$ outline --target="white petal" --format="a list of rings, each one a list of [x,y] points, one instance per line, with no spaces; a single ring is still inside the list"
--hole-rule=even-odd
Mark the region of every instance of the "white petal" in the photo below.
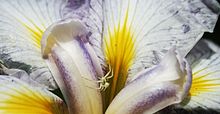
[[[172,104],[178,103],[182,101],[182,100],[188,93],[189,89],[191,85],[191,74],[189,66],[188,66],[186,61],[185,61],[174,52],[170,51],[164,58],[162,62],[159,65],[149,69],[141,72],[136,75],[139,75],[138,78],[129,83],[126,87],[122,89],[122,90],[114,99],[108,108],[105,114],[140,114],[144,113],[148,114],[150,113],[154,113]]]
[[[0,97],[1,97],[0,102],[0,113],[5,114],[54,114],[67,114],[67,109],[65,104],[61,99],[45,89],[43,89],[38,87],[34,87],[27,84],[25,82],[13,77],[3,76],[1,74],[0,79],[0,92],[1,90]]]
[[[71,20],[65,20],[52,25],[48,28],[43,37],[42,44],[42,53],[44,57],[48,63],[55,79],[59,86],[67,102],[69,109],[69,113],[86,114],[102,114],[102,100],[100,91],[98,87],[97,77],[103,76],[102,70],[97,57],[94,52],[88,41],[87,36],[88,33],[85,28],[80,22]]]
[[[130,71],[130,76],[134,75],[138,72],[155,64],[158,64],[159,60],[156,59],[158,53],[164,55],[171,47],[176,46],[180,51],[185,56],[189,51],[196,43],[201,37],[205,31],[212,32],[218,16],[219,11],[219,4],[211,5],[210,4],[217,1],[213,0],[211,3],[198,0],[158,0],[104,0],[104,9],[105,13],[104,18],[104,41],[109,42],[116,36],[113,35],[124,28],[122,27],[126,28],[124,33],[129,32],[134,43],[135,57],[132,64]],[[118,44],[112,44],[112,47],[120,47],[119,49],[123,48],[123,42],[127,42],[129,41],[128,37],[121,39],[118,36]],[[110,53],[117,52],[118,48],[117,48]],[[121,33],[119,35],[127,35]],[[132,50],[129,52],[132,53]],[[126,49],[130,47],[126,47]]]
[[[16,63],[20,65],[23,63],[32,67],[26,71],[31,73],[31,77],[41,83],[47,86],[51,89],[56,88],[56,85],[47,66],[44,62],[41,57],[40,48],[40,43],[41,37],[46,28],[54,22],[62,19],[62,11],[65,7],[66,1],[64,0],[0,0],[0,40],[0,59],[4,62],[11,67]]]

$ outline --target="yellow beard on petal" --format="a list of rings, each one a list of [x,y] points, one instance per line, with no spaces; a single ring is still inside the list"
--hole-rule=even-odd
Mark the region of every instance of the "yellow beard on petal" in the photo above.
[[[128,26],[128,12],[127,10],[122,26],[120,22],[114,28],[112,32],[109,27],[106,36],[104,36],[104,49],[105,55],[107,62],[110,66],[113,72],[113,77],[110,83],[110,91],[108,88],[110,95],[110,102],[114,97],[124,86],[125,85],[128,73],[128,70],[135,56],[135,39],[133,38],[133,34],[130,26]]]
[[[20,23],[21,23],[22,26],[28,31],[31,36],[31,40],[34,46],[35,45],[39,50],[41,47],[41,41],[43,33],[46,29],[46,27],[42,24],[40,24],[44,27],[42,28],[41,28],[37,25],[29,18],[25,16],[25,17],[32,25],[32,26],[25,23],[19,19],[15,19]]]
[[[33,43],[36,47],[40,49],[41,43],[41,39],[43,34],[43,30],[42,30],[38,27],[35,25],[35,29],[32,28],[25,24],[22,25],[25,26],[25,27],[30,33],[32,37],[31,38],[33,42]]]
[[[0,96],[4,99],[0,100],[0,113],[9,114],[60,114],[64,113],[62,111],[64,110],[60,110],[58,109],[62,109],[61,106],[58,101],[55,102],[51,97],[44,93],[40,91],[32,90],[28,88],[25,86],[21,86],[17,88],[12,87],[8,86],[9,89],[10,87],[10,90],[2,91],[0,94]],[[1,84],[0,86],[2,86]]]
[[[24,23],[21,24],[28,30],[28,31],[31,35],[32,37],[31,38],[33,42],[33,43],[36,47],[40,49],[41,45],[41,40],[43,33],[44,30],[40,29],[37,25],[33,24],[34,26],[34,28],[32,28],[26,24]]]
[[[209,76],[214,74],[215,73],[217,72],[207,72],[206,74],[202,75],[198,75],[198,73],[206,69],[205,67],[204,69],[202,69],[198,71],[193,73],[193,78],[192,85],[190,91],[190,96],[197,96],[203,93],[212,92],[214,92],[216,87],[220,87],[220,84],[216,83],[217,80],[220,80],[219,78],[217,79],[212,78],[212,79],[206,77],[210,77]]]

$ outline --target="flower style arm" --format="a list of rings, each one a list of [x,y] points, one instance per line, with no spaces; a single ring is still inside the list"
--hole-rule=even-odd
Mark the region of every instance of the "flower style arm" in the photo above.
[[[139,114],[145,113],[147,114],[154,113],[170,105],[174,104],[179,103],[185,98],[188,93],[191,86],[192,77],[191,73],[191,69],[187,62],[179,55],[173,50],[170,50],[166,56],[163,59],[160,64],[150,69],[143,71],[138,74],[138,78],[127,84],[122,90],[114,99],[108,108],[106,112],[106,114],[134,114],[132,113]]]

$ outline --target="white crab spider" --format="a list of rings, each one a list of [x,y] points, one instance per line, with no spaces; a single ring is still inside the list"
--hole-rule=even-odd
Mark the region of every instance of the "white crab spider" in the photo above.
[[[109,84],[108,79],[109,79],[113,77],[113,73],[109,65],[109,72],[105,76],[102,77],[98,77],[99,80],[97,81],[99,83],[99,88],[98,89],[102,91],[105,91],[109,87],[110,84]],[[112,74],[110,75],[110,73]],[[111,72],[112,72],[112,73]]]
[[[110,84],[109,85],[108,79],[112,78],[113,77],[113,73],[109,64],[109,69],[108,73],[104,76],[102,77],[98,77],[98,81],[96,81],[99,85],[100,86],[97,88],[95,88],[101,91],[104,91],[108,88]],[[90,81],[91,81],[91,80],[84,77],[83,78]],[[86,86],[90,88],[92,87]],[[110,74],[111,72],[111,76]],[[94,89],[93,87],[92,89]]]

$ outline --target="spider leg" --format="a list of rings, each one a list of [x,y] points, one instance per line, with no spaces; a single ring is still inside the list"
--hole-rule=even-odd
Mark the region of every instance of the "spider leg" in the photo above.
[[[104,87],[103,90],[104,91],[108,88]]]
[[[108,66],[109,70],[105,76],[104,77],[110,76],[108,75],[110,74],[112,70],[110,65],[109,63],[109,68]]]
[[[105,78],[108,79],[109,79],[113,77],[114,75],[113,76],[113,71],[112,71],[110,76]]]
[[[112,70],[108,71],[108,73],[104,76],[105,78],[108,77],[111,72],[111,71]]]
[[[97,82],[100,83],[104,81],[99,80],[95,82]]]
[[[82,78],[87,80],[90,81],[94,81],[83,76],[81,76]]]
[[[102,77],[98,77],[99,81]]]
[[[104,89],[104,86],[100,86],[100,91],[104,91],[105,87]]]
[[[85,86],[91,89],[94,89],[102,91],[103,87],[101,86],[97,87],[99,88],[94,88],[89,86]]]
[[[91,79],[86,78],[82,76],[82,78],[88,81],[93,82],[94,81],[100,83],[101,81],[100,80],[96,81]]]
[[[86,85],[86,87],[90,88],[91,89],[97,89],[98,90],[100,88],[94,88]]]
[[[96,89],[100,90],[102,89],[102,86],[98,86],[100,87]]]
[[[101,83],[104,81],[100,80],[96,80],[96,81],[83,77],[82,78],[86,80],[87,80],[92,83],[96,82],[94,83],[99,85],[99,87],[97,88],[95,88],[87,86],[85,87],[88,87],[92,89],[96,89],[100,90],[101,88]]]

